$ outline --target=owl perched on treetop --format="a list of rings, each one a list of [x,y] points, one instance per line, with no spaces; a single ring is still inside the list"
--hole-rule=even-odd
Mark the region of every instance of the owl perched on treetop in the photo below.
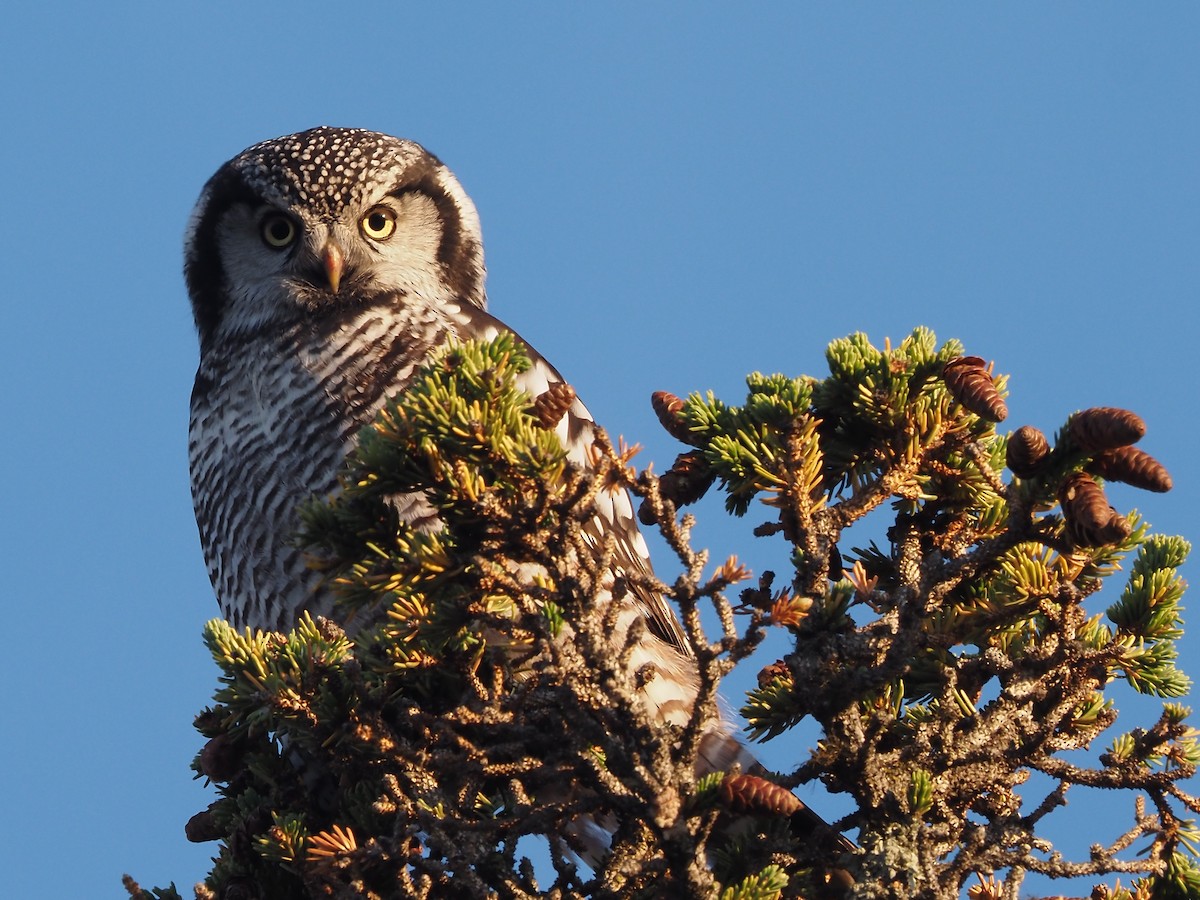
[[[333,592],[292,541],[300,526],[298,507],[309,498],[337,491],[339,468],[360,432],[390,397],[407,390],[416,369],[448,340],[487,339],[509,329],[485,310],[485,271],[479,219],[470,199],[446,166],[416,143],[364,130],[323,127],[253,145],[221,167],[202,191],[187,232],[185,271],[200,343],[200,361],[191,400],[189,451],[194,506],[208,571],[224,615],[236,626],[285,631],[305,612],[336,619]],[[684,724],[697,692],[697,671],[680,627],[663,597],[630,590],[616,623],[624,633],[640,618],[648,627],[629,665],[652,675],[642,689],[647,710],[656,721]],[[615,572],[649,570],[648,552],[626,493],[601,493],[592,529],[616,536]],[[587,467],[595,426],[586,408],[576,399],[556,428],[572,462]],[[705,771],[754,762],[722,721],[713,721],[701,748]],[[564,379],[531,348],[532,366],[519,385],[534,398]],[[398,497],[402,518],[417,526],[436,527],[436,516],[420,494]]]

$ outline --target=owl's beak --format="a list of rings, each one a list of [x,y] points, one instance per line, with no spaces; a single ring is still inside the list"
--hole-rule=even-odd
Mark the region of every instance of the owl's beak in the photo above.
[[[328,284],[333,293],[337,294],[344,269],[344,257],[340,247],[332,240],[328,240],[322,250],[321,255]]]

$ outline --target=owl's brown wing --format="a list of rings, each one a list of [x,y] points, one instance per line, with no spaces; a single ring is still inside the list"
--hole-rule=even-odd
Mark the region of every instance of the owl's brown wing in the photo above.
[[[631,498],[625,490],[598,493],[596,500],[596,517],[584,526],[584,530],[598,543],[613,533],[616,537],[614,574],[630,573],[649,577],[653,575],[648,546],[640,531]],[[487,312],[469,304],[464,304],[452,311],[457,339],[491,340],[503,332],[514,334],[526,347],[533,366],[517,379],[519,386],[533,397],[541,396],[552,384],[566,383],[565,379],[549,362],[518,334]],[[650,630],[682,655],[689,657],[693,655],[677,616],[661,594],[646,589],[634,579],[629,586],[647,620]],[[585,468],[592,466],[589,452],[596,434],[596,423],[583,402],[577,396],[559,423],[556,430],[572,463]]]

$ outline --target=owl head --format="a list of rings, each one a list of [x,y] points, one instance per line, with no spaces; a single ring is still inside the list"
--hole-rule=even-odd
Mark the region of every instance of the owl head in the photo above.
[[[185,240],[185,273],[202,347],[317,317],[335,317],[386,298],[430,305],[450,299],[485,307],[485,274],[480,227],[476,209],[451,172],[434,156],[414,142],[360,129],[321,127],[254,145],[225,163],[207,183],[192,214]]]

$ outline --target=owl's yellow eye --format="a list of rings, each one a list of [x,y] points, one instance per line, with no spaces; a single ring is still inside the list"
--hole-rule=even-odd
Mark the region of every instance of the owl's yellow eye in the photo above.
[[[260,228],[263,241],[270,247],[277,249],[283,249],[290,245],[296,238],[297,230],[293,220],[281,214],[272,214],[263,219]]]
[[[396,228],[396,214],[390,209],[382,206],[373,208],[360,221],[360,227],[365,236],[377,241],[386,240],[392,236]]]

